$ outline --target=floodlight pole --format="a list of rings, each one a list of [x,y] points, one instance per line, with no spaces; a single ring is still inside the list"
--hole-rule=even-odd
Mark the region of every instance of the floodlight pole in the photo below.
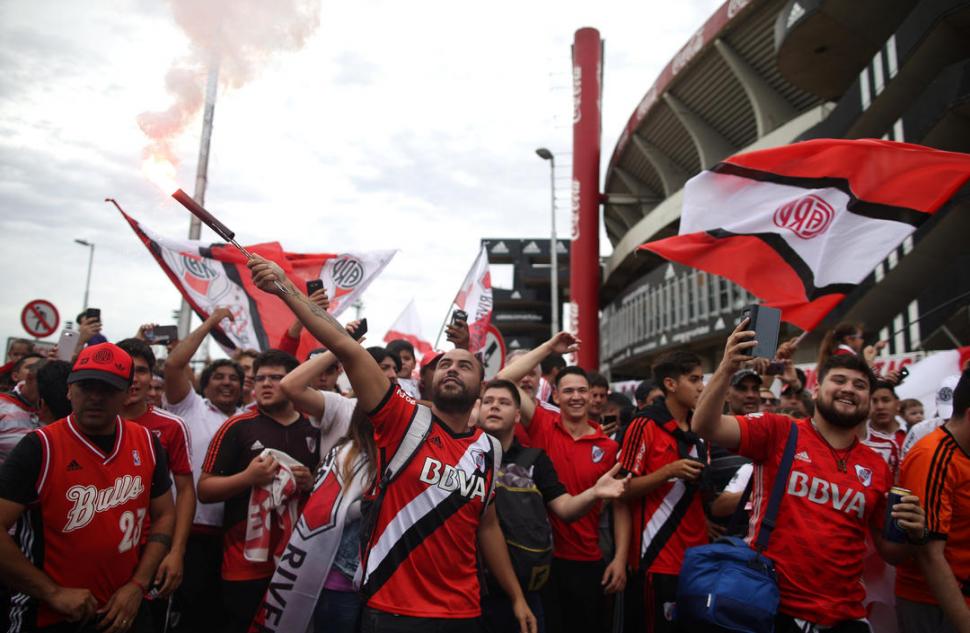
[[[535,151],[539,157],[550,162],[551,222],[550,259],[550,281],[551,287],[550,291],[551,313],[551,336],[554,337],[559,331],[559,312],[558,273],[558,250],[556,224],[555,179],[555,161],[554,154],[546,148],[540,148]]]

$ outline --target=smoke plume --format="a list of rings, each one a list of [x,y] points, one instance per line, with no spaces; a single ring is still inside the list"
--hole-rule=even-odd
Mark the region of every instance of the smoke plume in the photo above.
[[[171,141],[189,125],[204,105],[205,86],[208,70],[212,64],[218,64],[220,88],[239,88],[251,80],[275,53],[300,50],[319,25],[321,0],[169,0],[176,22],[190,39],[190,54],[174,63],[165,77],[165,86],[173,101],[166,110],[145,112],[137,116],[137,123],[150,141],[145,153],[147,158],[177,162],[171,148]]]

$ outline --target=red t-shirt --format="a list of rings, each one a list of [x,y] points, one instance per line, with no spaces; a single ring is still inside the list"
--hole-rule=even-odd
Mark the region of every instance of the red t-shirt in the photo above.
[[[797,420],[799,434],[791,474],[765,555],[774,561],[781,595],[781,613],[825,626],[844,620],[864,618],[866,614],[863,604],[866,591],[861,581],[866,548],[866,535],[870,528],[881,529],[885,511],[886,495],[893,482],[893,474],[880,455],[857,441],[848,449],[838,451],[837,456],[808,419]],[[757,413],[738,417],[741,437],[738,453],[754,460],[751,518],[748,541],[758,532],[788,436],[791,418],[782,415]],[[837,459],[845,459],[846,473],[837,468]]]
[[[577,495],[591,486],[616,463],[618,444],[603,433],[599,425],[592,421],[588,422],[595,432],[574,439],[564,428],[559,410],[543,403],[537,403],[531,422],[527,428],[531,446],[545,451],[550,458],[561,481],[570,495]],[[596,504],[592,510],[570,524],[551,513],[549,517],[554,537],[554,556],[562,559],[582,561],[597,561],[602,559],[598,533],[602,504]]]
[[[146,428],[155,435],[166,452],[170,470],[173,475],[193,475],[189,455],[189,437],[187,428],[181,418],[166,411],[148,405],[147,411],[137,418],[130,420]]]
[[[477,560],[477,534],[482,515],[491,499],[495,457],[491,440],[478,428],[457,435],[440,420],[434,419],[431,429],[418,451],[386,491],[369,545],[362,589],[369,597],[367,606],[387,612],[414,617],[443,618],[473,618],[481,615]],[[370,415],[374,428],[375,441],[381,456],[381,473],[396,451],[418,409],[417,402],[393,384],[383,401]]]
[[[667,540],[658,553],[651,552],[652,561],[646,572],[679,575],[686,548],[708,543],[707,524],[700,491],[695,492],[689,503],[682,502],[687,489],[684,480],[676,479],[665,483],[630,503],[632,519],[631,546],[629,552],[629,565],[635,570],[639,568],[641,560],[656,539],[658,543]],[[634,477],[641,477],[681,459],[675,437],[659,427],[657,422],[641,416],[632,421],[625,434],[620,459],[623,471],[632,473]],[[696,447],[691,447],[691,457],[698,457]]]

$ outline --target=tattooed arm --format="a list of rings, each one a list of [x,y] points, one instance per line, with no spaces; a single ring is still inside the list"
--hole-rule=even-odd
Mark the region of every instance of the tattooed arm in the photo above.
[[[361,407],[366,411],[371,411],[378,406],[390,387],[390,382],[368,352],[350,336],[344,327],[329,313],[308,299],[285,275],[280,266],[255,255],[248,263],[254,284],[261,289],[279,296],[313,336],[337,356],[345,370]]]

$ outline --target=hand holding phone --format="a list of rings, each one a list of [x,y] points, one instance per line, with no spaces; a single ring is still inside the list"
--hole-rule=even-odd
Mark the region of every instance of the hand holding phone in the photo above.
[[[355,330],[352,336],[355,341],[359,341],[368,331],[367,319],[365,318],[360,320],[358,327]]]

